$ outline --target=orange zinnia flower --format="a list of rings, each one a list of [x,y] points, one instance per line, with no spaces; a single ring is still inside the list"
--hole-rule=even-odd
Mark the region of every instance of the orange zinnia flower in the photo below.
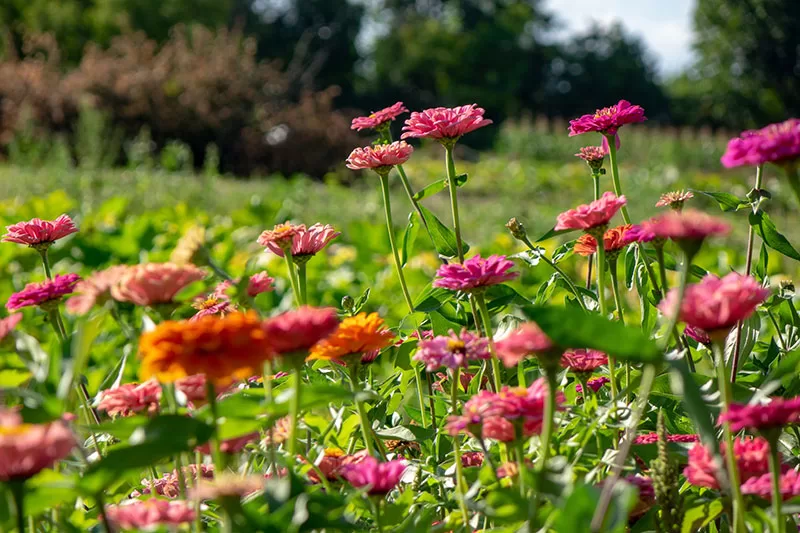
[[[196,374],[203,374],[217,386],[227,386],[233,381],[246,378],[260,372],[264,361],[273,356],[262,322],[254,313],[232,313],[224,317],[208,316],[197,320],[169,321],[160,324],[152,331],[141,335],[139,350],[141,364],[139,373],[142,381],[154,377],[161,382],[171,382]]]
[[[623,238],[626,232],[632,228],[631,224],[614,227],[607,230],[604,235],[605,252],[613,252],[621,249],[628,244]],[[576,242],[574,248],[574,252],[583,256],[589,256],[597,252],[597,243],[594,237],[588,234],[583,234]]]
[[[376,313],[360,313],[356,316],[345,318],[331,335],[318,343],[312,348],[308,359],[318,359],[331,360],[340,359],[349,355],[360,354],[376,350],[381,350],[391,345],[395,336],[391,331],[386,328],[383,319]]]

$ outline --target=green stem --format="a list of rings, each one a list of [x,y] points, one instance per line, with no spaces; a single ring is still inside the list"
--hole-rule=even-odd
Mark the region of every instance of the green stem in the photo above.
[[[615,194],[619,197],[623,194],[621,189],[617,156],[617,150],[615,144],[615,137],[612,135],[607,137],[609,148],[609,158],[611,166],[612,181]],[[623,205],[620,210],[625,224],[631,224],[631,220],[626,206]]]
[[[17,526],[19,533],[24,533],[26,520],[24,503],[25,495],[25,484],[24,480],[18,480],[7,483],[12,494],[15,505]]]
[[[597,244],[597,293],[600,313],[603,318],[608,318],[608,313],[605,298],[605,285],[606,263],[604,240],[602,233],[600,238],[595,237]],[[616,378],[616,358],[609,356],[608,361],[610,382],[612,397],[615,398],[618,396],[618,386]]]
[[[792,165],[786,165],[784,168],[787,179],[797,199],[798,203],[800,203],[800,177],[798,177],[798,171],[796,167]]]
[[[49,261],[48,250],[47,248],[38,249],[42,260],[43,266],[47,279],[52,279],[52,275],[51,268]]]
[[[422,387],[422,374],[420,369],[420,365],[414,364],[413,367],[415,375],[416,386],[416,390],[418,398],[421,416],[421,422],[423,427],[427,427],[426,408],[424,404],[424,397]]]
[[[202,520],[202,501],[197,493],[194,499],[194,506],[195,516],[194,527],[196,533],[202,533],[203,529]],[[201,472],[201,465],[203,461],[201,452],[196,449],[195,454],[196,476],[194,480],[194,487],[196,488],[200,483],[202,477]]]
[[[376,502],[373,502],[374,506],[375,522],[378,533],[383,533],[384,529],[382,521],[381,508],[382,503],[382,499]]]
[[[524,450],[524,440],[518,438],[515,444],[518,463],[518,465],[520,496],[524,499],[526,499],[526,492],[527,492],[525,480],[525,467],[526,469]]]
[[[219,432],[219,418],[215,387],[211,380],[207,380],[206,385],[206,394],[212,418],[212,429],[211,446],[212,456],[215,468],[215,472],[219,474],[223,472],[226,467],[224,455],[221,451]]]
[[[453,439],[455,459],[456,479],[456,493],[459,505],[465,525],[469,523],[469,517],[465,502],[466,494],[460,446],[460,438],[457,434]],[[451,379],[451,414],[456,415],[458,408],[458,390],[460,379],[460,368],[456,368],[453,372]]]
[[[664,254],[663,245],[659,246],[655,246],[655,250],[657,261],[659,265],[659,272],[660,274],[663,293],[665,295],[667,294],[669,289],[666,271],[665,259]]]
[[[205,262],[216,276],[226,281],[233,281],[233,278],[218,265],[212,260],[208,254],[204,254],[207,256]]]
[[[775,526],[774,530],[778,533],[785,533],[784,527],[785,523],[782,518],[782,496],[780,480],[781,471],[780,456],[777,444],[777,438],[770,438],[770,468],[772,484],[772,501],[773,513],[775,516]]]
[[[524,360],[521,360],[517,366],[517,372],[518,386],[523,387],[527,387],[526,380],[524,365]]]
[[[112,533],[114,530],[108,517],[106,511],[106,506],[102,492],[98,492],[95,496],[95,500],[98,506],[98,512],[99,514],[106,533]]]
[[[284,258],[286,263],[291,286],[294,296],[296,306],[301,306],[301,296],[299,286],[297,279],[297,274],[292,254],[290,250],[284,250]]]
[[[185,476],[183,470],[183,461],[180,453],[177,453],[174,458],[175,467],[178,480],[179,492],[181,499],[186,499],[187,495],[187,486]],[[164,386],[168,409],[171,414],[178,414],[178,401],[176,397],[176,389],[174,384],[166,384]]]
[[[460,263],[464,262],[463,246],[462,241],[458,207],[457,194],[456,173],[453,155],[453,144],[445,144],[447,178],[450,195],[451,204],[451,208],[456,239],[457,253]]]
[[[541,259],[553,269],[557,273],[561,276],[567,284],[571,292],[575,295],[577,302],[584,311],[585,312],[589,312],[586,308],[581,294],[571,279],[556,263],[551,260],[543,253],[537,253],[537,257]],[[530,250],[536,253],[536,249],[527,236],[526,236],[521,240],[528,246]]]
[[[612,285],[612,289],[616,307],[620,322],[624,325],[625,321],[621,293],[619,286],[618,277],[617,258],[608,261]],[[625,387],[628,388],[630,384],[630,380],[631,366],[629,361],[625,361]],[[626,403],[630,403],[630,390],[626,394]]]
[[[600,177],[601,175],[599,170],[597,171],[592,171],[593,186],[594,198],[595,201],[600,198]]]
[[[769,318],[774,327],[776,332],[776,336],[778,340],[777,344],[781,349],[784,353],[788,353],[788,348],[783,338],[779,324],[777,320],[771,310],[767,309],[766,311]]]
[[[300,301],[301,305],[307,305],[307,280],[306,263],[304,262],[299,263],[301,264],[297,264],[298,282],[298,286],[300,294]]]
[[[394,234],[392,218],[388,179],[388,174],[379,174],[381,184],[383,199],[386,223],[388,231],[390,245],[392,250],[396,270],[400,283],[404,299],[411,313],[414,313],[415,309],[407,287],[403,272],[399,253],[396,244]]]
[[[553,433],[557,386],[557,370],[554,368],[546,368],[545,373],[548,389],[545,399],[544,410],[544,416],[542,426],[542,432],[540,438],[540,446],[539,463],[536,469],[540,472],[544,472],[549,455],[550,447],[550,442]],[[584,395],[587,391],[584,387]],[[523,468],[521,463],[520,468]]]
[[[366,450],[370,456],[375,456],[375,451],[372,440],[372,429],[363,401],[356,397],[355,402],[359,418]],[[349,365],[349,376],[351,384],[352,392],[357,395],[358,374],[359,364],[353,363]]]
[[[488,343],[491,356],[491,364],[494,384],[496,393],[500,391],[502,382],[501,377],[501,371],[494,343],[490,316],[483,293],[474,293],[475,299],[481,314],[482,320]]]
[[[298,423],[300,407],[300,401],[302,386],[302,365],[295,365],[293,376],[293,392],[289,408],[290,410],[290,425],[288,445],[287,450],[289,455],[289,459],[293,464],[296,453],[298,436]]]

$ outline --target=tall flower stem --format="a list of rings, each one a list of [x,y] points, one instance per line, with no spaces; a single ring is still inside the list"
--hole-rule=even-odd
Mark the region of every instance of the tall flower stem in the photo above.
[[[399,279],[404,299],[411,313],[414,313],[414,306],[407,287],[402,268],[399,252],[396,245],[391,212],[391,203],[389,191],[388,173],[379,174],[381,184],[383,199],[385,215],[389,238],[390,245],[392,250],[396,271]]]
[[[736,339],[733,352],[732,361],[731,373],[730,377],[731,383],[735,383],[739,360],[741,353],[743,321],[739,321],[736,326]],[[752,268],[752,258],[754,242],[754,227],[749,224],[746,254],[745,276],[749,276]],[[757,165],[754,189],[757,190],[761,188],[763,175],[763,165]],[[752,202],[752,213],[758,213],[762,199],[761,195],[758,195],[757,199]]]
[[[615,142],[615,136],[612,135],[607,137],[609,149],[609,158],[611,166],[611,172],[614,191],[617,196],[622,196],[618,165],[617,150]],[[627,206],[623,205],[620,210],[625,224],[631,224],[631,220],[627,208]]]
[[[779,434],[766,439],[770,445],[770,469],[772,485],[772,501],[773,513],[775,517],[774,531],[778,533],[784,533],[785,529],[784,527],[785,524],[782,518],[782,496],[780,479],[781,473],[780,457],[777,443]]]
[[[366,450],[369,455],[375,457],[375,452],[372,436],[372,429],[367,412],[362,401],[356,397],[355,402],[359,418]],[[358,388],[358,370],[361,363],[352,363],[348,365],[349,369],[349,376],[353,393],[356,395]]]
[[[603,318],[608,318],[608,313],[605,298],[605,288],[606,258],[603,232],[596,232],[600,235],[595,237],[597,244],[597,284],[599,308],[600,313]],[[618,394],[618,386],[616,378],[616,358],[609,356],[608,361],[610,382],[612,397],[616,398]]]
[[[293,463],[296,453],[298,436],[298,423],[300,407],[300,400],[302,388],[302,362],[294,365],[293,373],[293,392],[289,408],[290,410],[290,425],[288,445],[287,449],[290,459]]]
[[[623,324],[625,323],[621,292],[619,286],[618,276],[617,259],[615,258],[608,260],[613,293],[619,321]],[[630,378],[631,366],[629,361],[625,361],[625,387],[628,388],[630,384]],[[627,392],[626,401],[629,402],[630,398],[630,391]]]
[[[657,261],[659,265],[659,270],[661,281],[662,290],[664,295],[666,295],[669,289],[666,271],[665,258],[664,254],[663,245],[659,246],[654,246],[655,250]]]
[[[290,249],[284,249],[284,258],[286,263],[291,286],[294,296],[296,306],[301,306],[301,297],[296,268],[291,251]]]
[[[599,199],[600,195],[600,175],[601,170],[598,169],[597,171],[593,170],[592,174],[594,198],[595,201]],[[592,271],[594,257],[594,253],[588,257],[588,263],[586,284],[586,288],[591,289]]]
[[[420,365],[415,364],[413,367],[415,375],[416,386],[416,390],[418,398],[420,408],[421,422],[423,427],[427,427],[426,410],[424,403],[424,397],[422,387],[422,374],[420,369]]]
[[[557,273],[562,277],[569,287],[571,292],[575,295],[577,302],[584,311],[588,312],[583,301],[583,297],[569,276],[556,263],[551,260],[543,253],[538,253],[536,248],[527,236],[525,235],[522,240],[530,250],[537,254],[537,257],[547,264]]]
[[[25,533],[25,525],[26,519],[24,503],[25,495],[25,480],[11,481],[8,485],[13,498],[16,510],[16,514],[17,528],[20,533]]]
[[[464,257],[458,208],[457,194],[456,173],[455,164],[453,155],[454,143],[444,144],[446,156],[446,164],[447,178],[450,196],[451,206],[455,235],[456,239],[457,253],[460,263],[463,263]]]
[[[182,499],[186,499],[187,495],[187,486],[183,468],[182,453],[177,453],[174,457],[175,469],[177,474],[179,493]],[[178,401],[176,395],[176,389],[174,383],[171,383],[164,386],[168,409],[171,414],[178,414]]]
[[[553,434],[557,387],[557,367],[547,367],[545,371],[548,389],[544,405],[544,416],[542,424],[542,431],[540,437],[540,445],[539,462],[536,469],[541,472],[545,471],[550,449],[550,441]],[[519,468],[522,469],[522,463]]]
[[[215,472],[219,474],[224,471],[226,467],[224,455],[221,451],[219,432],[219,416],[216,395],[216,390],[214,385],[210,380],[206,380],[206,394],[212,418],[212,427],[211,446],[212,456],[215,468]]]
[[[484,295],[480,293],[474,293],[475,299],[480,312],[486,335],[491,356],[491,364],[495,391],[499,392],[501,388],[501,371],[494,343],[490,316]]]
[[[52,279],[52,274],[50,265],[49,260],[48,252],[48,248],[43,246],[43,247],[37,249],[40,254],[42,260],[43,266],[47,279]]]
[[[297,266],[298,284],[300,300],[300,305],[307,305],[307,281],[306,262],[299,262]]]
[[[466,494],[462,460],[460,446],[460,438],[457,434],[453,440],[455,460],[456,478],[456,492],[459,505],[465,525],[469,523],[469,517],[465,502]],[[460,368],[456,368],[453,372],[451,379],[451,414],[456,415],[458,408],[458,389],[460,381]]]
[[[273,374],[272,362],[268,360],[264,362],[262,373],[262,378],[266,403],[269,408],[271,408],[273,404],[273,388],[272,384]],[[274,473],[276,466],[276,453],[274,439],[274,425],[271,425],[268,431],[269,440],[268,447],[268,455],[269,465]]]

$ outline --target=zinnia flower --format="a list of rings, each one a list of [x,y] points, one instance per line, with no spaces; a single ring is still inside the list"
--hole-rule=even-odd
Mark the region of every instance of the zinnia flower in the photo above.
[[[503,283],[519,277],[519,272],[507,272],[514,266],[513,262],[500,255],[493,255],[483,259],[479,254],[466,260],[463,264],[455,263],[441,265],[437,271],[433,286],[443,288],[468,292],[482,290],[486,287]]]
[[[694,443],[699,442],[699,436],[695,434],[667,434],[667,442],[678,443]],[[654,444],[658,442],[658,433],[654,432],[638,435],[634,440],[633,444],[642,445]]]
[[[141,492],[135,490],[131,497],[137,497],[143,494],[150,494],[154,493],[172,499],[177,498],[180,494],[180,484],[177,469],[167,473],[157,479],[143,479]],[[197,481],[199,475],[200,479],[213,479],[214,475],[214,465],[199,464],[201,465],[192,464],[182,468],[186,483],[191,484]]]
[[[439,379],[432,384],[432,389],[438,392],[445,393],[445,384],[449,383],[451,377],[448,373],[438,372],[434,375]],[[472,381],[476,376],[476,374],[471,372],[461,371],[459,375],[459,383],[462,389],[467,391]],[[484,375],[481,380],[481,387],[484,387],[488,382],[488,376]],[[447,390],[449,394],[450,389],[448,386]]]
[[[669,207],[674,210],[680,211],[687,200],[694,198],[693,192],[681,190],[662,194],[659,200],[655,205],[657,207]]]
[[[19,323],[22,320],[23,316],[22,314],[13,314],[0,320],[0,341],[6,338],[11,332]]]
[[[603,239],[606,253],[612,254],[621,250],[630,243],[626,235],[634,226],[628,224],[611,228],[605,231]],[[583,234],[575,243],[573,251],[582,256],[591,256],[597,252],[597,240],[591,235],[587,234]]]
[[[130,302],[142,306],[151,306],[156,304],[171,303],[174,297],[183,289],[192,283],[204,279],[206,275],[204,271],[193,265],[178,265],[171,263],[148,263],[129,267],[121,276],[117,283],[111,286],[111,296],[118,301]]]
[[[169,501],[153,498],[143,500],[133,500],[128,503],[108,506],[106,510],[107,518],[118,528],[142,531],[156,530],[159,526],[175,527],[192,522],[195,518],[194,503],[180,500]]]
[[[743,429],[747,429],[751,431],[762,431],[782,427],[786,425],[796,423],[800,418],[800,396],[788,399],[780,398],[772,398],[769,403],[749,405],[734,403],[730,405],[727,411],[720,414],[719,419],[719,424],[729,423],[731,431],[735,433]]]
[[[504,338],[495,343],[496,352],[499,359],[503,362],[506,367],[512,367],[518,364],[525,357],[539,353],[545,353],[554,349],[553,343],[539,327],[534,322],[529,322],[521,325]]]
[[[28,479],[44,469],[52,467],[55,463],[68,456],[76,445],[76,441],[72,433],[61,420],[43,424],[24,424],[19,413],[0,407],[0,481],[7,482]]]
[[[621,479],[637,488],[638,492],[638,499],[634,508],[630,513],[630,517],[633,519],[640,517],[656,504],[656,497],[652,478],[646,476],[636,475],[629,475]]]
[[[424,363],[429,373],[443,366],[451,369],[462,368],[467,368],[471,361],[490,359],[491,355],[488,348],[488,339],[474,334],[464,329],[458,336],[451,330],[448,336],[437,336],[432,339],[420,341],[418,350],[412,359]]]
[[[346,318],[341,322],[336,330],[326,338],[315,344],[311,349],[308,359],[320,359],[327,360],[340,359],[350,355],[361,354],[375,350],[381,350],[392,345],[395,335],[386,327],[382,318],[376,313],[367,314],[362,312],[355,316]]]
[[[272,350],[279,356],[285,355],[298,354],[304,357],[315,344],[331,335],[340,326],[335,310],[331,308],[318,308],[307,306],[302,307],[271,318],[264,323],[264,328],[272,346]]]
[[[467,467],[479,467],[483,465],[484,459],[484,455],[482,452],[474,451],[469,452],[462,452],[461,458],[462,466]]]
[[[56,304],[64,296],[72,293],[80,279],[77,274],[72,273],[64,275],[57,275],[51,280],[47,280],[37,283],[29,283],[20,291],[11,295],[6,304],[6,308],[10,311],[12,311],[31,306],[41,306],[45,308]]]
[[[404,164],[410,157],[413,151],[413,147],[404,141],[396,141],[390,144],[381,144],[354,149],[346,161],[347,168],[354,170],[365,170],[370,169],[382,175],[387,174],[396,165]]]
[[[645,122],[644,110],[641,106],[635,105],[631,105],[627,100],[620,100],[616,105],[596,110],[595,114],[587,114],[570,121],[569,130],[569,136],[573,136],[589,132],[598,132],[610,136],[616,135],[619,128],[626,124]]]
[[[351,129],[359,131],[366,129],[380,130],[385,127],[398,116],[409,111],[400,100],[394,104],[379,111],[375,111],[368,116],[357,117],[352,120]]]
[[[618,197],[613,193],[607,190],[599,199],[587,204],[581,205],[574,209],[569,210],[558,215],[555,231],[568,230],[589,230],[600,227],[606,226],[620,208],[626,204],[626,200],[625,195]]]
[[[484,118],[485,110],[474,104],[451,108],[439,107],[425,110],[421,112],[412,112],[410,118],[405,121],[401,138],[428,138],[440,140],[440,142],[450,143],[454,142],[463,135],[492,123],[492,121]]]
[[[110,298],[111,288],[116,285],[127,271],[129,267],[125,265],[117,265],[94,273],[90,276],[78,282],[74,289],[75,294],[66,301],[65,306],[68,312],[78,315],[83,315],[87,313],[96,305],[102,305]]]
[[[741,493],[747,495],[755,495],[768,500],[772,500],[772,473],[768,472],[758,477],[752,477],[741,485]],[[800,474],[795,470],[788,470],[780,475],[780,491],[783,500],[787,500],[800,495]]]
[[[710,336],[703,330],[699,328],[687,325],[684,330],[684,334],[688,337],[694,340],[699,343],[707,346],[712,343]]]
[[[100,392],[97,410],[104,411],[110,416],[129,416],[142,411],[153,413],[158,410],[162,392],[160,384],[156,380],[152,379],[140,384],[134,383],[121,385],[115,388],[105,390]]]
[[[588,146],[580,148],[578,153],[574,154],[577,157],[584,160],[594,171],[602,168],[603,162],[607,152],[602,146]]]
[[[736,459],[740,483],[744,483],[751,478],[761,476],[769,471],[769,463],[770,451],[769,444],[764,438],[736,438],[734,442],[734,455]],[[716,475],[721,466],[716,463],[712,454],[703,444],[697,443],[688,451],[688,465],[684,470],[684,475],[690,483],[696,486],[719,489],[720,485]],[[722,460],[726,457],[727,452],[725,442],[720,445]]]
[[[77,232],[78,230],[71,218],[64,213],[53,221],[47,221],[37,218],[31,220],[26,222],[21,222],[7,227],[7,232],[2,239],[3,242],[11,242],[26,245],[33,248],[41,249],[45,249],[51,245],[57,240]]]
[[[610,382],[610,378],[604,376],[602,377],[594,378],[587,381],[587,385],[593,392],[597,392],[606,384]],[[576,392],[582,394],[583,388],[579,382],[575,387]]]
[[[176,392],[180,392],[185,397],[186,401],[190,403],[204,402],[208,399],[207,390],[207,380],[205,374],[196,374],[175,380],[174,384]]]
[[[341,474],[350,484],[357,488],[367,488],[368,494],[382,496],[387,494],[396,487],[406,469],[406,462],[402,460],[393,460],[382,463],[373,457],[367,456],[362,460],[356,463],[347,465],[341,468]]]
[[[608,358],[606,354],[597,350],[589,349],[576,349],[566,351],[561,357],[561,366],[567,368],[576,373],[590,373],[602,366],[608,363]]]
[[[317,466],[327,480],[332,481],[339,480],[342,476],[341,468],[362,462],[368,455],[365,449],[352,455],[345,454],[342,450],[334,448],[326,448],[322,456],[318,461]],[[312,469],[307,473],[309,480],[313,483],[320,483],[320,478],[316,471]]]
[[[784,164],[797,159],[800,155],[800,120],[792,118],[783,122],[769,125],[759,130],[749,130],[742,133],[739,138],[730,139],[725,154],[721,157],[721,162],[725,167],[730,168],[746,165],[756,166],[768,163]]]
[[[248,296],[253,297],[263,293],[273,291],[274,289],[274,278],[270,277],[266,271],[263,271],[250,276],[247,291]]]
[[[291,249],[293,258],[297,261],[306,261],[322,250],[335,238],[342,234],[332,226],[316,223],[306,229],[304,225],[297,226],[298,229],[292,238],[292,242]],[[284,250],[274,242],[269,240],[262,242],[260,239],[259,244],[265,245],[268,249],[280,257],[284,257]]]
[[[205,317],[195,321],[167,321],[160,324],[153,330],[142,335],[140,339],[139,354],[141,361],[139,374],[142,379],[156,378],[161,382],[170,382],[196,374],[203,374],[217,386],[226,386],[236,379],[245,379],[261,370],[264,361],[272,357],[273,353],[262,323],[254,313],[233,313],[223,318]]]
[[[264,489],[264,478],[261,476],[249,475],[251,476],[242,476],[229,472],[220,474],[213,479],[202,481],[190,491],[190,499],[211,500],[229,498],[234,498],[239,499]]]
[[[709,274],[698,283],[689,285],[686,290],[678,318],[690,326],[704,330],[713,338],[715,334],[724,335],[738,322],[748,318],[755,310],[770,294],[769,289],[763,288],[754,278],[733,272],[721,278]],[[678,289],[672,289],[658,307],[665,316],[673,316],[678,302]]]
[[[267,230],[263,231],[257,240],[258,244],[271,250],[278,249],[282,251],[289,249],[293,246],[294,238],[299,234],[306,231],[306,227],[302,224],[298,225],[294,225],[287,221],[281,224],[275,225],[272,230]]]
[[[671,239],[679,242],[684,241],[701,241],[710,236],[719,236],[726,235],[730,230],[730,226],[720,219],[692,209],[688,209],[684,211],[671,211],[640,224],[640,231],[655,238]]]

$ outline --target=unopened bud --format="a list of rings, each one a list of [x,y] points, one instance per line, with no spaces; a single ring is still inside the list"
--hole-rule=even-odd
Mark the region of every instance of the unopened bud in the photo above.
[[[523,224],[514,217],[513,217],[507,222],[506,227],[510,232],[514,238],[520,240],[524,240],[527,236],[526,230]]]

